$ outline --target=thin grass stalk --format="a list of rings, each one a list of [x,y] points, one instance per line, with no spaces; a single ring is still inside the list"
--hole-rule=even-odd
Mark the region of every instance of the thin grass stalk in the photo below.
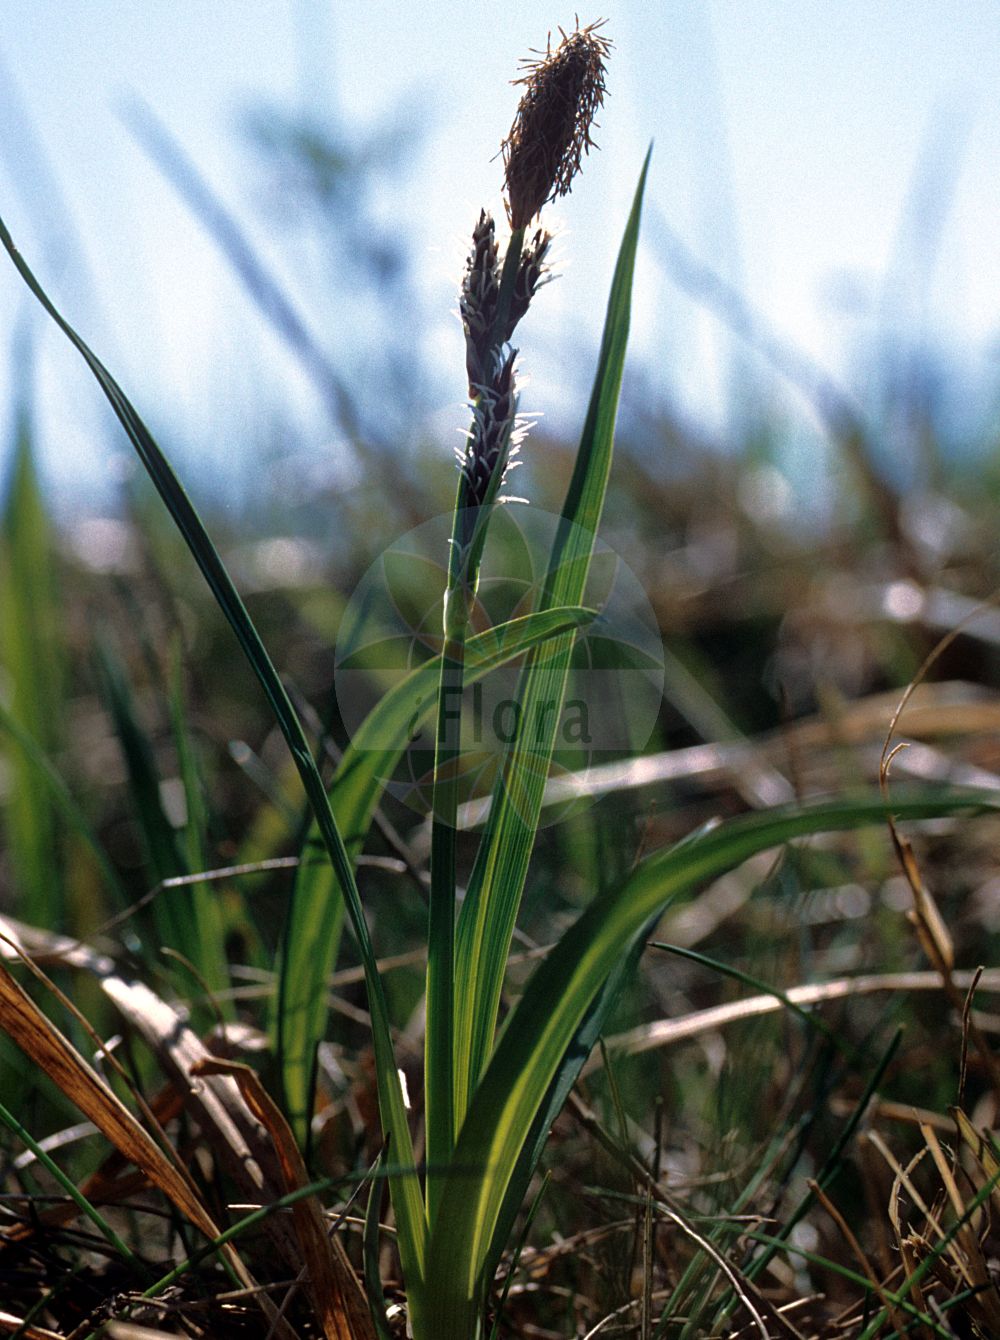
[[[952,1242],[974,1218],[978,1210],[987,1203],[1000,1181],[1000,1171],[997,1171],[977,1192],[968,1203],[963,1214],[949,1227],[940,1240],[907,1278],[892,1298],[893,1303],[898,1305],[904,1303],[908,1297],[933,1270],[938,1260],[946,1251]],[[883,1307],[860,1335],[859,1340],[874,1340],[889,1319],[887,1308]],[[889,1340],[893,1340],[900,1334],[897,1330],[890,1335]]]
[[[788,1255],[832,1273],[844,1281],[858,1285],[865,1291],[866,1299],[873,1296],[871,1282],[864,1274],[830,1258],[751,1227],[746,1234],[748,1240],[775,1248]],[[881,1292],[889,1302],[905,1311],[912,1319],[930,1328],[933,1334],[944,1340],[954,1340],[954,1332],[946,1329],[938,1322],[894,1291],[883,1286]],[[653,1339],[658,1340],[660,1332]]]
[[[484,463],[473,460],[459,474],[450,545],[447,588],[445,594],[445,634],[439,683],[432,807],[431,878],[428,929],[428,963],[426,976],[425,1095],[428,1165],[426,1200],[429,1223],[436,1213],[439,1171],[447,1167],[458,1131],[457,1093],[461,1085],[457,1070],[455,974],[456,894],[456,852],[462,736],[461,723],[467,638],[490,518],[505,471],[510,447],[501,444],[492,467],[484,477]],[[505,366],[502,349],[510,330],[512,302],[523,249],[524,227],[514,232],[505,256],[494,314],[479,372],[495,369],[495,382],[511,381],[512,357]],[[474,400],[474,416],[470,430],[471,454],[485,434],[484,402],[494,394],[494,386],[479,385]],[[509,441],[513,427],[513,417],[500,431]]]
[[[815,1177],[815,1184],[825,1189],[839,1170],[845,1151],[853,1138],[891,1062],[899,1048],[902,1038],[902,1030],[897,1030],[868,1080],[860,1098]],[[816,1200],[815,1193],[808,1189],[782,1224],[777,1237],[786,1240]],[[771,1248],[747,1263],[743,1273],[748,1280],[755,1281],[776,1254],[776,1249]],[[721,1325],[730,1317],[736,1304],[735,1298],[730,1293],[720,1303],[716,1312],[716,1321]],[[688,1335],[691,1331],[690,1325],[683,1334]]]
[[[428,1221],[433,1223],[437,1199],[437,1170],[448,1166],[456,1137],[454,1095],[454,982],[457,791],[460,747],[460,719],[452,722],[449,704],[455,702],[455,716],[461,716],[465,629],[446,638],[442,656],[438,703],[433,790],[433,820],[431,850],[431,877],[428,928],[428,958],[426,974],[425,1098],[428,1168],[426,1194]],[[457,733],[457,744],[450,738]],[[453,586],[448,595],[457,594]]]
[[[90,1220],[127,1265],[141,1277],[148,1278],[150,1271],[141,1259],[137,1257],[100,1212],[79,1189],[75,1182],[64,1172],[43,1147],[4,1104],[0,1102],[0,1119],[27,1148],[58,1183],[84,1216]]]

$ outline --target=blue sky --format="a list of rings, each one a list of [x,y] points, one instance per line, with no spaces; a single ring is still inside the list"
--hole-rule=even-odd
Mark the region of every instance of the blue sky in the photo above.
[[[731,347],[727,336],[673,283],[656,240],[655,216],[736,287],[783,337],[861,388],[866,342],[876,325],[945,342],[958,366],[983,381],[997,371],[1000,293],[1000,3],[989,0],[801,0],[605,0],[599,10],[615,43],[599,144],[573,194],[546,215],[559,226],[560,281],[544,291],[522,354],[534,376],[524,408],[543,409],[561,423],[578,413],[578,391],[564,371],[592,359],[614,253],[646,145],[655,139],[648,229],[637,281],[634,359],[692,414],[719,425],[718,376]],[[0,210],[30,260],[154,421],[170,425],[178,448],[225,472],[250,451],[260,420],[284,402],[320,435],[308,391],[244,301],[222,258],[138,147],[119,114],[130,94],[149,102],[280,268],[281,258],[258,208],[260,183],[238,130],[241,112],[261,101],[372,126],[400,105],[427,126],[422,149],[401,181],[386,182],[383,206],[415,245],[423,300],[421,336],[442,372],[427,413],[449,450],[462,420],[461,346],[453,311],[465,237],[483,202],[500,212],[498,148],[519,96],[510,84],[522,55],[544,43],[548,26],[573,25],[573,9],[530,2],[373,4],[285,0],[37,0],[6,10],[0,45],[4,145],[0,151]],[[46,472],[64,495],[108,477],[107,443],[95,394],[52,332],[40,329]],[[0,315],[8,332],[25,306],[15,276],[0,264]],[[351,336],[316,326],[333,349]]]

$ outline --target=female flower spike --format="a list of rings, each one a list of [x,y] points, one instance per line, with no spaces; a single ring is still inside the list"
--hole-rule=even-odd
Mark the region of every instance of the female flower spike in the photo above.
[[[526,227],[547,202],[568,193],[583,156],[593,144],[590,134],[597,108],[603,105],[605,61],[612,43],[596,33],[606,20],[600,20],[581,29],[577,19],[577,29],[568,35],[560,28],[561,42],[553,53],[550,42],[545,55],[525,63],[527,72],[517,82],[526,86],[510,132],[503,145],[509,226],[515,231]]]
[[[561,41],[553,53],[550,39],[545,54],[524,63],[525,73],[514,83],[526,85],[514,123],[502,147],[505,165],[506,207],[513,232],[501,262],[493,217],[483,209],[474,230],[458,302],[465,337],[466,367],[473,420],[464,445],[457,453],[461,475],[445,608],[445,632],[457,644],[471,614],[489,511],[495,503],[505,501],[500,493],[526,426],[518,417],[513,334],[537,292],[549,277],[548,256],[552,237],[542,227],[526,238],[527,226],[550,198],[567,193],[591,141],[594,114],[605,96],[604,63],[612,43],[596,34],[604,19],[580,29],[578,18],[575,30],[568,35],[560,28]]]

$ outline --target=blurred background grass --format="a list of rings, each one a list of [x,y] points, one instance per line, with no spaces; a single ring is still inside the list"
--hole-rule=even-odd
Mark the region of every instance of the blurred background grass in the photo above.
[[[138,128],[144,106],[180,143],[287,291],[354,396],[370,433],[399,442],[402,424],[386,420],[385,378],[393,379],[408,451],[422,434],[444,441],[459,427],[461,332],[451,313],[468,234],[481,204],[498,205],[500,143],[519,96],[509,82],[523,57],[572,16],[515,2],[500,25],[486,7],[384,5],[358,10],[303,1],[205,8],[193,0],[169,7],[43,0],[5,24],[0,95],[6,131],[0,164],[6,214],[16,236],[32,236],[54,293],[153,408],[166,408],[185,472],[199,467],[230,506],[248,496],[247,462],[278,455],[289,467],[270,479],[266,495],[358,482],[357,463],[302,367],[262,321],[219,247],[153,159]],[[585,187],[553,213],[566,282],[552,286],[537,311],[531,351],[532,399],[558,433],[577,431],[601,305],[636,169],[651,137],[657,144],[637,293],[629,406],[669,403],[688,432],[733,455],[748,436],[780,434],[791,516],[802,498],[819,510],[832,506],[837,466],[808,402],[771,363],[734,334],[725,302],[705,296],[677,243],[727,283],[794,352],[815,358],[872,409],[896,398],[926,405],[949,452],[982,443],[993,413],[1000,248],[991,225],[1000,134],[991,96],[999,75],[989,0],[973,0],[945,21],[934,3],[789,7],[776,0],[732,4],[686,1],[668,6],[610,5],[608,29],[616,43],[609,100]],[[45,408],[39,443],[47,480],[71,506],[81,491],[113,503],[117,481],[73,361],[47,333],[39,353]],[[879,466],[908,488],[928,466],[901,411],[878,434]],[[24,296],[4,285],[0,314],[15,325]],[[401,397],[408,382],[421,388],[416,406]],[[262,480],[254,474],[249,498],[259,507]]]

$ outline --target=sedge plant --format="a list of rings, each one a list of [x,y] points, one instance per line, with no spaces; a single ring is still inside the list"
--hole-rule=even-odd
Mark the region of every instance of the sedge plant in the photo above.
[[[477,1340],[485,1334],[492,1282],[553,1122],[598,1038],[618,988],[634,964],[646,931],[667,906],[759,851],[814,833],[877,823],[886,817],[886,802],[877,796],[759,812],[723,823],[644,859],[621,883],[593,900],[538,965],[502,1026],[498,1012],[510,947],[541,813],[558,712],[535,709],[563,701],[575,635],[594,615],[583,604],[611,466],[647,163],[642,168],[618,254],[594,379],[578,451],[536,609],[485,633],[470,632],[488,528],[518,443],[516,355],[510,341],[546,276],[549,233],[529,230],[547,201],[568,191],[588,147],[610,45],[597,24],[577,28],[527,66],[518,116],[504,146],[509,237],[501,260],[495,223],[484,210],[475,227],[460,299],[473,419],[460,464],[449,554],[441,652],[386,694],[358,730],[329,783],[323,780],[303,724],[218,552],[172,467],[114,377],[50,301],[0,220],[0,239],[30,290],[86,361],[153,481],[253,669],[288,745],[311,809],[314,841],[328,859],[304,865],[288,907],[274,1018],[284,1102],[303,1145],[309,1132],[311,1059],[326,1030],[325,987],[346,918],[364,969],[388,1181],[407,1302],[408,1333],[416,1340]],[[391,1032],[391,1012],[354,870],[387,777],[407,746],[415,721],[437,713],[427,954],[424,1101],[427,1162],[419,1164]],[[465,687],[513,658],[524,658],[516,692],[522,721],[548,723],[507,743],[461,907],[456,896],[457,771],[462,743],[454,707]],[[376,1331],[388,1334],[377,1273],[380,1194],[375,1192],[365,1236],[366,1279]],[[892,806],[898,816],[934,816],[989,803],[982,797],[936,795]]]

